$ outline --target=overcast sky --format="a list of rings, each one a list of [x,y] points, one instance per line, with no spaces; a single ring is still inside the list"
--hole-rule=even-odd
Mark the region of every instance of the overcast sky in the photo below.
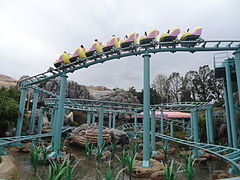
[[[197,26],[203,27],[203,33],[202,38],[206,40],[240,40],[240,0],[203,0],[199,1],[191,0],[43,0],[39,1],[33,0],[0,0],[0,74],[8,75],[18,80],[23,75],[34,75],[47,70],[60,55],[64,51],[73,53],[76,48],[83,44],[87,47],[91,46],[92,41],[96,38],[105,43],[113,33],[122,39],[126,33],[127,34],[134,31],[143,34],[147,30],[154,28],[158,29],[161,34],[172,28],[179,27],[183,33],[189,28],[192,29]],[[111,88],[117,87],[126,89],[131,86],[142,89],[143,63],[142,59],[139,55],[138,57],[129,57],[100,64],[85,69],[79,70],[68,76],[70,79],[74,80],[83,85],[102,85]],[[151,82],[158,73],[169,75],[173,72],[180,72],[183,76],[188,70],[198,69],[198,67],[207,64],[213,67],[213,52],[207,53],[197,53],[193,54],[187,53],[159,53],[151,56]]]

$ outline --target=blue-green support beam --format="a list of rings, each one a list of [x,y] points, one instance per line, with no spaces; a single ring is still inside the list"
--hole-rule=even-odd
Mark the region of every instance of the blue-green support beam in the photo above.
[[[53,128],[54,116],[55,112],[55,108],[52,108],[51,111],[51,123],[50,121],[51,125],[51,128]]]
[[[21,94],[19,108],[19,115],[17,120],[16,135],[16,136],[20,136],[21,135],[23,120],[24,115],[25,107],[26,102],[27,90],[26,88],[22,88],[21,90]]]
[[[38,90],[34,90],[34,96],[32,108],[31,117],[30,124],[30,128],[29,132],[32,133],[34,132],[35,122],[36,116],[36,112],[38,100],[39,92]]]
[[[231,133],[232,137],[233,145],[234,148],[238,148],[238,143],[236,127],[235,114],[234,104],[233,99],[232,82],[231,75],[230,65],[228,60],[225,60],[225,64],[226,78],[227,88],[228,96],[228,100],[230,116],[231,128]]]
[[[40,108],[39,116],[38,123],[38,134],[42,134],[42,127],[43,123],[44,109],[42,108]]]
[[[199,142],[199,138],[198,125],[198,124],[197,109],[193,109],[192,112],[193,117],[192,118],[193,124],[193,128],[194,142],[198,142],[197,143]],[[193,156],[194,158],[198,158],[199,156],[198,150],[196,149],[195,148],[193,152],[194,152]]]
[[[64,107],[65,95],[66,91],[67,77],[65,73],[63,73],[61,77],[61,81],[60,90],[59,100],[57,114],[57,118],[55,122],[54,123],[55,126],[53,130],[53,152],[48,156],[51,157],[60,156],[64,154],[60,152],[61,140],[61,130],[64,119]]]
[[[99,108],[99,113],[98,128],[98,146],[101,146],[102,144],[102,140],[103,126],[104,113],[104,109],[102,103]]]
[[[235,64],[236,72],[237,82],[238,92],[240,92],[240,47],[233,53],[235,56]],[[240,101],[240,93],[238,93],[239,99]]]
[[[227,129],[228,141],[228,145],[232,147],[233,147],[232,141],[231,126],[230,117],[229,106],[228,101],[229,103],[228,96],[227,87],[226,80],[224,80],[224,100],[225,104],[226,120]]]
[[[150,56],[151,58],[150,54],[147,54],[147,53],[143,55],[144,63],[144,78],[143,85],[144,83],[143,96],[144,96],[143,99],[144,99],[143,103],[144,109],[143,128],[143,160],[142,167],[147,168],[151,167],[150,166],[150,142],[149,144],[150,140]]]
[[[116,112],[113,112],[113,123],[112,128],[114,128],[115,130],[116,126]]]
[[[191,114],[190,120],[191,130],[191,137],[195,136],[193,134],[194,131],[193,128],[193,112],[191,110],[190,114]]]
[[[135,111],[134,116],[134,133],[136,136],[137,130],[137,113]]]
[[[171,119],[170,126],[170,136],[173,137],[174,133],[173,121]]]
[[[156,124],[155,113],[155,109],[153,109],[155,108],[151,109],[151,149],[153,154],[157,154],[156,147]]]
[[[87,112],[87,124],[91,124],[91,113],[89,112]]]
[[[113,128],[110,126],[112,126],[112,122],[111,124],[112,120],[112,113],[109,113],[109,120],[108,125],[109,123],[109,128]]]
[[[164,134],[164,130],[163,119],[164,118],[163,109],[161,109],[161,113],[160,117],[161,115],[160,126],[160,133],[163,134]]]
[[[95,113],[93,113],[92,116],[92,123],[95,123]]]
[[[210,144],[214,144],[215,143],[215,139],[214,134],[215,136],[213,125],[212,110],[212,106],[210,105],[208,105],[207,108],[206,112],[207,110],[207,119],[209,130],[209,140]]]
[[[211,142],[210,141],[210,136],[209,133],[210,135],[209,130],[209,124],[208,120],[209,120],[207,109],[205,111],[205,121],[206,127],[207,139],[207,143]]]
[[[7,155],[7,152],[4,146],[0,146],[0,155]]]

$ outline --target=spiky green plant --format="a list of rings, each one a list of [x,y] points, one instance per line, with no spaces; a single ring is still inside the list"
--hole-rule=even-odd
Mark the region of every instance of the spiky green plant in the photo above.
[[[167,157],[169,148],[168,143],[164,142],[166,143],[162,143],[164,144],[161,146],[162,151],[163,149],[164,157],[164,163],[165,165],[167,161]]]
[[[137,154],[138,152],[138,142],[134,141],[131,146],[132,154],[134,158],[135,154]]]
[[[85,148],[86,153],[89,159],[91,159],[94,146],[93,144],[90,144],[90,142],[85,142],[84,146]]]
[[[127,159],[128,168],[129,172],[129,179],[131,180],[132,179],[133,165],[137,155],[137,153],[134,155],[132,155],[128,154]]]
[[[116,178],[112,177],[113,175],[112,174],[111,163],[109,162],[106,176],[106,177],[102,179],[104,180],[113,180],[111,179],[116,180],[118,180],[118,178],[120,175],[124,170],[124,168],[120,170],[116,176],[114,177]],[[98,168],[97,170],[101,176],[102,177],[104,177],[100,170]]]
[[[66,164],[66,179],[69,180],[72,178],[73,174],[74,171],[79,162],[79,160],[72,168],[70,165],[70,159],[67,159]]]
[[[127,168],[126,167],[127,159],[127,153],[126,155],[125,150],[123,150],[122,153],[121,157],[119,157],[116,155],[115,155],[119,162],[120,162],[122,170],[123,169]],[[123,177],[124,175],[124,169],[123,171]]]
[[[33,166],[34,174],[36,174],[39,163],[40,155],[40,146],[33,145],[33,148],[30,149],[31,162]]]
[[[64,161],[60,164],[53,161],[50,161],[48,172],[48,180],[60,180],[64,177],[64,173],[65,173],[67,166],[66,168],[66,163],[67,159],[68,158],[64,159]]]
[[[40,151],[41,149],[41,153],[43,161],[43,165],[45,165],[47,161],[47,156],[49,152],[49,150],[43,145],[42,144]]]
[[[103,143],[99,146],[98,144],[97,149],[97,163],[99,166],[100,163],[100,159],[101,161],[102,154],[104,150],[106,142],[104,140]]]
[[[173,170],[174,160],[172,160],[170,165],[165,165],[167,164],[162,163],[164,167],[164,173],[165,177],[164,175],[165,180],[176,180],[177,175],[182,172],[181,170],[182,166],[181,163],[174,175]]]
[[[183,155],[185,163],[185,166],[183,166],[185,174],[186,174],[188,180],[192,180],[193,178],[193,166],[195,162],[195,160],[193,160],[191,156],[192,156],[192,153],[189,154],[184,151],[181,153]]]
[[[113,159],[116,151],[116,144],[114,140],[112,143],[111,141],[111,159]]]

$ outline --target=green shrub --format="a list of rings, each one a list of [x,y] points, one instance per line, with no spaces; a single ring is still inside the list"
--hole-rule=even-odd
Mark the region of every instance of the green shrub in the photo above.
[[[0,163],[2,163],[2,157],[0,155]]]
[[[5,132],[9,130],[11,128],[15,127],[15,123],[19,113],[18,108],[18,104],[19,90],[18,92],[17,88],[3,88],[3,86],[0,90],[0,136],[4,136]]]

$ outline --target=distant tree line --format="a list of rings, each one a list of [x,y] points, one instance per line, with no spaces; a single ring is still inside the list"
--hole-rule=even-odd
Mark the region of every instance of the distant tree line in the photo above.
[[[155,77],[151,86],[150,92],[151,96],[150,98],[151,104],[156,104],[176,102],[194,102],[198,101],[205,102],[213,102],[216,106],[221,106],[223,102],[223,83],[221,79],[216,79],[214,75],[214,70],[210,69],[208,65],[200,66],[197,72],[193,70],[189,71],[182,77],[179,72],[174,72],[167,77],[167,76],[163,74],[159,74]],[[129,87],[128,91],[134,94],[141,103],[143,103],[143,89],[139,92],[133,87]]]

